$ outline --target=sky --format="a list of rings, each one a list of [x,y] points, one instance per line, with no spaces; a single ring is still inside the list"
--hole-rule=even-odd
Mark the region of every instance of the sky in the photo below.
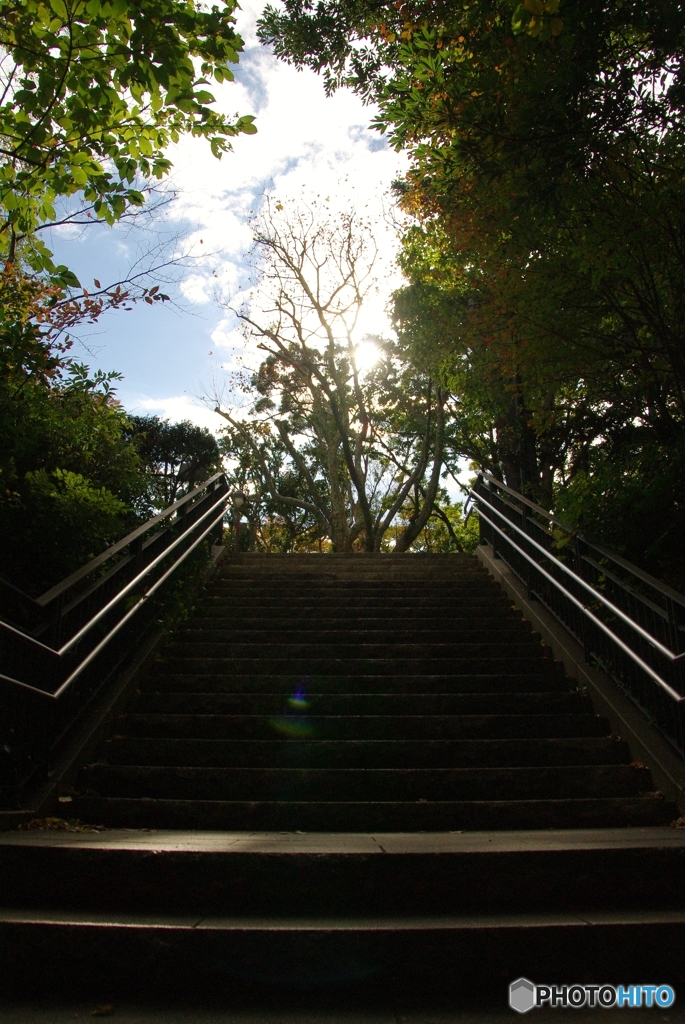
[[[385,290],[367,312],[366,329],[381,334],[388,324],[383,311],[389,293],[400,281],[391,264],[397,241],[387,215],[389,185],[403,172],[405,158],[389,148],[381,135],[368,128],[375,112],[346,90],[327,99],[320,78],[310,71],[299,72],[280,62],[256,39],[255,24],[264,3],[243,0],[237,27],[246,44],[233,82],[213,88],[218,108],[227,113],[255,114],[259,134],[235,138],[232,151],[216,161],[204,140],[186,138],[168,151],[174,167],[168,183],[175,193],[174,200],[138,224],[54,229],[48,242],[59,262],[67,264],[87,288],[95,278],[108,285],[126,276],[132,264],[145,265],[157,251],[185,259],[183,267],[161,273],[172,277],[162,288],[174,301],[163,305],[138,303],[131,312],[117,311],[79,334],[73,355],[93,367],[122,372],[117,394],[128,412],[157,415],[173,420],[186,419],[217,430],[224,422],[201,401],[240,355],[242,345],[230,307],[239,306],[251,282],[249,217],[270,190],[280,198],[324,196],[341,209],[351,205],[374,220],[385,264]]]

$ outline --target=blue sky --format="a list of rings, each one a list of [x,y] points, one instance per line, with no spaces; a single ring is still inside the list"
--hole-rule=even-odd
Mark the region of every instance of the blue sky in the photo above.
[[[352,203],[376,220],[388,261],[393,257],[394,237],[382,214],[382,199],[392,180],[403,172],[404,158],[387,147],[383,138],[367,127],[374,113],[346,90],[326,99],[320,78],[309,72],[298,72],[277,61],[256,39],[255,22],[263,3],[244,0],[238,26],[246,44],[234,83],[216,87],[217,106],[228,113],[256,114],[258,135],[235,139],[234,152],[216,161],[203,140],[185,139],[168,152],[175,166],[168,183],[176,195],[174,201],[139,225],[95,226],[82,232],[72,228],[52,232],[51,245],[59,260],[73,268],[86,288],[97,278],[105,285],[126,275],[129,266],[158,246],[170,255],[186,254],[185,269],[174,271],[172,282],[161,287],[175,299],[172,306],[138,304],[133,311],[110,314],[96,326],[80,332],[74,355],[94,367],[119,370],[124,376],[117,393],[129,412],[160,414],[173,420],[187,418],[216,429],[223,423],[199,400],[223,366],[230,366],[241,348],[233,318],[222,305],[238,304],[251,278],[246,256],[250,246],[249,212],[257,208],[264,189],[273,189],[280,196],[327,194],[342,206]],[[385,295],[380,295],[376,309],[370,311],[369,329],[382,330]],[[398,282],[387,276],[387,293]]]

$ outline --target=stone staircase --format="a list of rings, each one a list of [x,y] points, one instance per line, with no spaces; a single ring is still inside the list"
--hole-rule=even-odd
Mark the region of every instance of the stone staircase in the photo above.
[[[80,771],[69,813],[109,829],[98,834],[0,833],[0,963],[9,952],[35,980],[71,976],[176,983],[284,984],[462,986],[483,977],[502,986],[521,973],[535,979],[572,982],[633,968],[679,969],[685,917],[685,838],[667,825],[679,811],[654,791],[650,775],[574,686],[475,559],[467,556],[244,556],[235,558],[217,572],[197,613],[170,641],[92,764]]]
[[[221,571],[198,614],[176,637],[149,675],[131,711],[119,719],[99,761],[83,772],[78,788],[88,794],[76,807],[85,820],[126,827],[328,831],[395,831],[609,827],[663,824],[674,817],[674,809],[654,796],[648,770],[633,765],[626,745],[610,738],[607,720],[594,715],[589,699],[576,691],[474,558],[454,556],[249,556]]]

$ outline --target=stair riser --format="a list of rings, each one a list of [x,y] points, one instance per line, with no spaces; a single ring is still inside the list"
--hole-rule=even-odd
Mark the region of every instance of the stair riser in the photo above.
[[[482,997],[486,992],[504,1007],[510,980],[519,976],[596,983],[599,969],[602,978],[666,978],[676,985],[682,974],[682,924],[590,926],[575,922],[546,927],[518,926],[502,929],[472,927],[461,929],[307,931],[275,930],[167,929],[67,927],[51,925],[3,925],[0,929],[0,956],[5,966],[1,974],[4,992],[25,997],[26,990],[54,997],[56,992],[85,993],[101,1000],[103,992],[116,992],[122,1002],[133,995],[206,998],[209,991],[235,997],[250,990],[258,999],[283,989],[305,992],[339,987],[339,1006],[361,986],[361,992],[382,993],[395,1000],[404,992],[430,1000],[452,993],[458,997],[471,989]]]
[[[511,610],[511,602],[495,595],[467,593],[463,595],[447,594],[442,597],[429,594],[409,601],[406,597],[398,596],[396,586],[391,594],[379,596],[312,595],[310,592],[284,597],[271,591],[260,595],[251,591],[236,595],[235,590],[224,593],[215,591],[205,604],[208,609],[219,606],[228,612],[238,609],[269,612],[272,608],[292,612],[296,610],[306,615],[309,608],[314,614],[339,613],[343,609],[350,609],[361,615],[366,610],[388,615],[396,609],[409,609],[413,613],[426,615],[435,610],[447,615],[451,612],[456,616],[476,619],[486,608],[490,614],[497,609]]]
[[[641,798],[554,800],[420,803],[394,802],[230,802],[198,800],[141,800],[121,798],[84,799],[77,800],[75,809],[81,819],[112,827],[135,828],[234,830],[267,830],[357,832],[428,831],[619,827],[626,825],[642,827],[668,824],[674,817],[675,807],[662,800]]]
[[[484,571],[478,574],[463,574],[443,580],[427,579],[421,575],[403,580],[387,579],[375,579],[354,574],[347,577],[330,578],[315,576],[304,578],[277,576],[267,578],[256,575],[248,576],[233,575],[217,577],[212,588],[213,593],[248,589],[252,592],[259,592],[285,594],[305,594],[309,592],[347,595],[351,593],[369,595],[396,593],[399,583],[409,599],[424,596],[427,590],[440,594],[449,593],[461,594],[494,592],[501,593],[499,589],[493,591],[493,582]]]
[[[66,909],[127,913],[267,915],[408,915],[533,912],[547,908],[577,912],[579,908],[612,909],[671,908],[685,904],[685,875],[682,849],[624,849],[503,852],[407,854],[307,854],[193,853],[170,851],[8,847],[0,850],[0,905],[5,907]]]
[[[252,739],[268,740],[280,736],[309,739],[370,739],[379,740],[426,739],[479,739],[606,736],[610,730],[606,719],[589,715],[398,716],[337,716],[318,717],[310,715],[285,714],[274,716],[131,715],[117,721],[114,731],[132,737],[247,740]]]
[[[416,768],[529,767],[555,765],[624,764],[630,761],[627,745],[603,739],[428,741],[258,741],[167,740],[147,739],[143,745],[138,741],[124,738],[109,741],[103,751],[104,759],[113,764],[199,767],[294,768]]]
[[[338,676],[361,675],[389,676],[406,674],[411,676],[444,674],[465,675],[532,674],[539,674],[544,660],[540,659],[511,657],[491,658],[486,657],[469,659],[456,656],[443,658],[358,658],[351,656],[347,658],[321,657],[309,648],[299,657],[286,657],[268,656],[217,658],[189,657],[176,657],[169,663],[175,672],[200,673],[215,673],[230,672],[234,675],[269,674],[297,674]],[[551,659],[543,659],[549,663],[549,670],[554,671]]]
[[[476,659],[512,659],[516,661],[536,658],[541,650],[540,645],[532,642],[516,643],[498,640],[496,636],[488,643],[471,643],[447,642],[432,644],[405,642],[380,644],[345,642],[333,644],[318,642],[314,644],[302,643],[284,638],[267,643],[241,642],[239,638],[230,643],[195,642],[191,643],[176,642],[167,650],[166,657],[180,660],[191,658],[257,660],[278,661],[288,658],[295,661],[329,659],[337,662],[362,659],[395,661],[406,660],[438,661]]]
[[[268,621],[283,629],[291,625],[297,628],[308,627],[314,628],[323,627],[347,629],[381,628],[385,626],[392,629],[396,623],[428,627],[443,626],[454,629],[498,628],[500,624],[505,628],[517,626],[528,631],[529,627],[514,608],[506,602],[488,602],[470,610],[462,604],[450,609],[442,603],[435,607],[423,610],[403,605],[392,608],[392,614],[387,613],[385,601],[378,607],[360,611],[354,606],[339,612],[334,608],[321,608],[318,603],[307,610],[304,622],[302,611],[279,603],[265,609],[261,603],[252,607],[239,606],[235,608],[228,608],[208,597],[202,605],[200,622],[206,622],[216,629],[218,621],[233,629],[235,623],[264,628],[264,610],[268,611]]]
[[[261,770],[184,769],[94,766],[83,773],[80,785],[106,797],[230,800],[346,800],[360,801],[427,800],[517,800],[636,796],[654,788],[648,771],[628,766],[612,766],[585,768],[468,769],[435,771],[369,770]]]
[[[593,714],[593,709],[589,698],[578,693],[562,694],[547,693],[448,694],[315,694],[305,691],[307,713],[325,715],[348,714],[409,715],[424,714],[428,715],[529,714],[551,713],[562,714]],[[293,712],[288,697],[279,694],[201,693],[143,693],[136,703],[136,712],[155,714],[255,714],[278,715]]]
[[[311,674],[272,674],[238,675],[228,671],[221,673],[179,673],[163,663],[157,663],[153,668],[149,685],[158,691],[193,693],[197,692],[234,693],[239,689],[243,693],[276,693],[286,699],[302,688],[330,695],[354,692],[365,692],[372,696],[373,691],[406,695],[421,693],[430,686],[432,694],[497,694],[507,690],[510,694],[525,693],[554,693],[555,696],[568,693],[568,684],[561,680],[554,664],[551,672],[526,673],[515,676],[494,673],[481,676],[464,674],[459,676],[450,674],[418,676],[386,675],[380,681],[378,676],[346,675],[335,676]]]
[[[432,628],[434,624],[416,625],[412,623],[382,626],[373,629],[313,628],[307,624],[303,629],[301,622],[284,628],[273,626],[269,629],[257,628],[246,629],[240,626],[225,629],[195,628],[179,632],[178,639],[183,646],[193,644],[229,645],[233,649],[236,643],[280,645],[287,644],[313,644],[326,646],[339,643],[342,634],[346,644],[392,645],[419,644],[427,646],[450,644],[472,644],[481,645],[519,643],[527,638],[522,637],[521,625],[514,620],[509,627],[506,623],[496,629],[455,630],[448,627],[438,629]]]

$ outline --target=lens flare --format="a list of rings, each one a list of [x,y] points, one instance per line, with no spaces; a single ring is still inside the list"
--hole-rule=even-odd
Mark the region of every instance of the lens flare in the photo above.
[[[305,694],[304,687],[299,687],[293,695],[288,700],[288,704],[292,707],[298,710],[303,710],[309,708],[309,703],[306,699]]]
[[[314,729],[312,725],[304,719],[295,717],[284,716],[282,717],[274,717],[269,720],[271,726],[274,730],[282,735],[289,736],[295,738],[305,738],[314,735]]]

